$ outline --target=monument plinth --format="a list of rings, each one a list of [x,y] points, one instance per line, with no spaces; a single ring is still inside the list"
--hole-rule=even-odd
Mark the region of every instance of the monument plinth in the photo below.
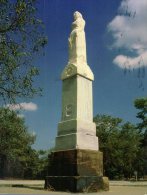
[[[98,138],[96,135],[96,126],[93,122],[93,106],[92,83],[94,76],[90,68],[87,63],[86,50],[85,31],[84,33],[85,22],[82,16],[79,12],[74,12],[74,21],[72,24],[72,30],[69,39],[69,60],[67,65],[61,74],[61,78],[63,83],[62,92],[62,115],[61,120],[58,125],[58,131],[55,144],[55,148],[50,157],[49,176],[46,177],[45,184],[45,189],[50,187],[58,191],[85,192],[83,191],[94,192],[102,189],[107,190],[109,189],[108,179],[103,177],[103,158],[102,154],[99,150],[98,142]]]

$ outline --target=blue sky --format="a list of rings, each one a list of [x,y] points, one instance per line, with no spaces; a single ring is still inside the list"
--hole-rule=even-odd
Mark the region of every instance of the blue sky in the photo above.
[[[43,97],[37,97],[31,100],[32,103],[26,102],[25,106],[29,106],[22,113],[24,116],[29,130],[35,132],[37,137],[34,147],[38,149],[47,149],[54,146],[54,142],[57,131],[57,125],[61,117],[61,101],[62,83],[60,79],[61,73],[68,61],[68,39],[71,29],[71,24],[73,21],[73,13],[77,11],[81,12],[86,22],[85,33],[86,33],[87,51],[87,55],[88,63],[92,70],[95,76],[95,80],[93,84],[94,104],[94,115],[99,114],[106,114],[121,118],[125,121],[129,121],[135,123],[137,122],[136,115],[137,111],[133,105],[133,101],[139,97],[146,96],[147,86],[147,75],[143,76],[146,63],[146,53],[147,49],[145,47],[147,39],[144,35],[145,28],[142,19],[145,17],[142,10],[145,4],[147,7],[147,3],[142,5],[146,0],[138,1],[136,0],[128,0],[127,7],[122,0],[60,0],[40,0],[37,5],[38,9],[38,14],[45,24],[45,32],[48,37],[48,44],[45,49],[45,56],[37,58],[35,62],[40,69],[40,75],[36,80],[37,85],[40,85],[43,89]],[[142,27],[141,25],[139,21],[142,21]],[[140,5],[137,4],[141,1]],[[123,73],[127,70],[126,74]],[[132,1],[135,3],[132,5]]]

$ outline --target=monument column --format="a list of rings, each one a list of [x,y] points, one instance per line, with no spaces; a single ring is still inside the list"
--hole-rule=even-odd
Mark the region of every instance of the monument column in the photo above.
[[[98,151],[98,139],[96,136],[96,127],[93,121],[93,111],[92,88],[92,81],[94,80],[94,76],[90,68],[87,63],[86,50],[85,31],[84,33],[85,22],[82,17],[82,15],[78,12],[74,12],[74,21],[72,24],[72,30],[69,39],[69,60],[67,65],[63,71],[61,77],[63,82],[62,95],[62,116],[61,121],[58,125],[58,135],[56,138],[56,144],[55,149],[56,151],[60,150],[79,149],[89,149]]]
[[[85,22],[81,14],[77,10],[74,14],[74,21],[72,24],[72,30],[70,36],[68,40],[69,44],[69,60],[67,65],[61,74],[61,78],[63,83],[62,88],[62,113],[61,120],[58,125],[58,130],[56,139],[55,143],[55,147],[54,151],[50,157],[50,169],[49,174],[51,175],[46,177],[45,188],[52,186],[55,190],[64,191],[68,190],[74,192],[82,192],[85,188],[90,192],[96,191],[100,189],[108,189],[108,179],[103,177],[103,163],[102,154],[99,150],[98,141],[98,137],[96,137],[96,126],[93,122],[93,106],[92,83],[94,76],[88,64],[87,63],[86,48],[85,31],[84,33]]]

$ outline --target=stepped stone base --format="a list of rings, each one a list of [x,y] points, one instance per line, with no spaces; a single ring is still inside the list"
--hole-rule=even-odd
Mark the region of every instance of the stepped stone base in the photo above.
[[[109,185],[108,178],[104,177],[103,176],[103,156],[102,152],[91,150],[74,149],[74,150],[59,151],[53,152],[50,156],[50,163],[48,176],[46,177],[45,184],[45,188],[47,189],[59,191],[81,192],[95,192],[101,190],[107,190],[109,189]]]
[[[45,188],[52,191],[76,192],[97,192],[101,190],[109,190],[109,182],[107,177],[93,176],[47,176],[45,182]]]

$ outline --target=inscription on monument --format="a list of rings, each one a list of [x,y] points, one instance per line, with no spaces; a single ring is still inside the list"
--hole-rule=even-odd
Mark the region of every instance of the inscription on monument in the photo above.
[[[72,105],[70,104],[66,106],[66,117],[70,117],[72,114]]]

